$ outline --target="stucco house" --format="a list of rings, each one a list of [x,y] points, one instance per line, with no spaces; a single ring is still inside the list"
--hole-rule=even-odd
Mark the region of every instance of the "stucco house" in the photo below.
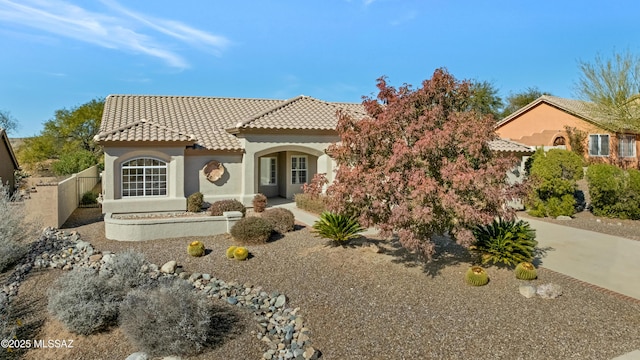
[[[5,130],[0,128],[0,181],[5,185],[6,185],[12,194],[15,189],[15,173],[20,167]]]
[[[570,141],[565,127],[574,128],[586,133],[584,158],[593,162],[608,162],[617,164],[623,167],[638,167],[638,142],[640,135],[633,133],[624,133],[608,130],[607,124],[596,116],[590,107],[590,103],[577,100],[544,95],[497,123],[496,131],[501,138],[507,138],[529,146],[554,146],[563,145],[570,149]]]
[[[199,191],[208,202],[224,199],[237,199],[249,206],[256,193],[262,193],[269,197],[292,198],[317,173],[325,173],[329,181],[333,180],[335,164],[325,151],[329,145],[340,139],[335,130],[338,110],[345,111],[356,117],[366,117],[362,104],[352,103],[331,103],[305,96],[284,100],[173,96],[109,95],[106,99],[100,131],[94,139],[104,147],[105,159],[105,170],[103,178],[103,213],[181,211],[186,209],[186,196]],[[506,140],[497,140],[491,143],[492,149],[504,153],[523,155],[532,153],[528,147]]]

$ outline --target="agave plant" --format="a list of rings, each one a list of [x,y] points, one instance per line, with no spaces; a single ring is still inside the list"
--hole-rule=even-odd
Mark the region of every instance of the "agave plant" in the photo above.
[[[501,219],[494,220],[491,224],[476,226],[473,230],[476,239],[476,243],[469,248],[480,255],[482,263],[503,264],[509,266],[514,266],[522,262],[532,262],[537,242],[535,239],[535,230],[530,227],[529,223],[522,220],[505,220]]]
[[[360,232],[365,230],[358,222],[355,218],[329,212],[324,212],[320,215],[320,219],[316,221],[312,227],[317,235],[323,238],[327,238],[337,242],[343,242],[358,237]]]

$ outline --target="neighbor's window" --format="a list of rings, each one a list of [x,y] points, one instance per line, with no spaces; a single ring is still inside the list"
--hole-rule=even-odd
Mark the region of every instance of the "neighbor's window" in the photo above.
[[[276,185],[277,175],[277,159],[274,157],[261,157],[260,160],[260,173],[261,185]]]
[[[609,135],[605,134],[593,134],[589,136],[589,156],[609,156]]]
[[[303,184],[307,182],[307,156],[291,156],[291,184]]]
[[[143,196],[167,196],[167,163],[153,158],[138,158],[129,161],[122,164],[122,197]]]
[[[636,152],[635,135],[619,135],[619,157],[636,157]]]

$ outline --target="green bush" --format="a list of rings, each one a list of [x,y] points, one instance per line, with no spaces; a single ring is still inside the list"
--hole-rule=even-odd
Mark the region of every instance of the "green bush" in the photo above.
[[[260,213],[264,211],[265,211],[267,204],[267,197],[263,194],[259,193],[255,195],[252,203],[254,212]]]
[[[233,199],[235,200],[222,200],[214,202],[209,208],[210,215],[215,216],[222,216],[224,212],[233,211],[238,211],[242,212],[243,218],[246,213],[246,208],[240,201]]]
[[[281,234],[294,230],[295,224],[295,219],[294,215],[290,210],[281,208],[274,208],[266,211],[262,214],[262,218],[268,221],[272,224],[274,230]]]
[[[358,222],[357,219],[343,215],[327,212],[323,212],[318,220],[313,224],[313,228],[318,236],[338,242],[348,241],[348,240],[359,237],[359,233],[365,230]]]
[[[97,204],[98,194],[95,193],[91,191],[86,191],[82,196],[80,203],[80,205],[90,205]]]
[[[300,193],[294,195],[294,199],[297,207],[303,210],[311,212],[316,214],[320,214],[327,211],[327,197],[322,195],[315,197],[309,194]]]
[[[576,212],[576,205],[575,194],[577,190],[576,181],[583,178],[583,159],[578,155],[567,150],[553,149],[545,153],[542,149],[538,149],[532,157],[529,174],[533,185],[532,190],[528,197],[526,205],[529,210],[530,215],[539,217],[548,216],[556,217],[561,215],[570,216]]]
[[[267,242],[273,231],[273,227],[272,223],[262,218],[253,216],[240,219],[231,229],[230,232],[233,238],[242,243],[251,244],[262,244]]]
[[[503,264],[509,266],[514,266],[521,262],[531,262],[533,259],[537,242],[535,239],[535,230],[531,229],[530,224],[522,220],[509,220],[498,219],[489,224],[477,226],[472,230],[477,241],[469,248],[480,256],[482,264],[486,264],[490,262],[494,264]]]
[[[187,198],[187,211],[190,212],[197,213],[201,211],[203,204],[204,200],[203,195],[201,192],[196,192],[192,194]]]
[[[87,335],[106,329],[117,323],[119,303],[122,299],[122,294],[106,277],[100,276],[93,270],[84,268],[77,268],[63,275],[54,282],[48,291],[48,311],[63,324],[70,331],[78,334]]]
[[[62,175],[70,175],[86,169],[98,163],[98,159],[95,154],[87,150],[79,150],[74,152],[61,155],[59,160],[52,164],[52,169],[55,174],[59,176]]]
[[[591,198],[591,210],[594,215],[639,220],[640,218],[640,171],[633,169],[625,171],[613,165],[603,164],[590,165],[587,171],[587,176],[589,191]]]
[[[136,290],[129,292],[120,306],[120,326],[125,335],[138,349],[147,353],[152,356],[184,356],[196,354],[202,351],[211,337],[211,329],[212,309],[210,303],[205,294],[194,291],[193,286],[186,281],[177,278],[167,281],[162,281],[156,287]]]

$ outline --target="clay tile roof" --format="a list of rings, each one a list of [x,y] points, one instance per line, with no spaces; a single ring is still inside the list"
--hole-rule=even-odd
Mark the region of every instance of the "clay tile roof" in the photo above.
[[[235,129],[245,128],[266,129],[303,129],[326,130],[335,130],[338,118],[337,115],[338,110],[342,110],[355,115],[365,116],[364,109],[361,104],[353,104],[331,103],[305,96],[298,96],[263,112],[242,121],[235,125]]]
[[[196,145],[215,150],[243,150],[242,144],[235,135],[229,133],[224,129],[237,130],[253,128],[260,129],[303,129],[334,130],[337,122],[336,112],[340,109],[356,116],[364,116],[364,110],[360,104],[330,103],[304,96],[297,97],[289,100],[227,98],[180,96],[116,95],[109,95],[106,100],[100,131],[96,137],[96,141],[193,141]]]
[[[536,152],[530,148],[530,147],[510,140],[504,139],[498,139],[489,141],[489,146],[492,151],[501,152],[508,152],[531,153]]]

